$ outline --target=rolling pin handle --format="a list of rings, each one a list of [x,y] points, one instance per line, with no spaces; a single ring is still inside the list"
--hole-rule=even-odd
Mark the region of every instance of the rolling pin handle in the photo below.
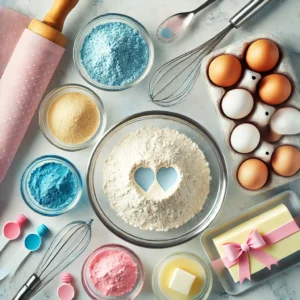
[[[51,27],[56,29],[61,32],[63,28],[65,20],[67,16],[70,12],[77,4],[80,0],[54,0],[54,2],[50,10],[46,15],[44,18],[43,22]]]

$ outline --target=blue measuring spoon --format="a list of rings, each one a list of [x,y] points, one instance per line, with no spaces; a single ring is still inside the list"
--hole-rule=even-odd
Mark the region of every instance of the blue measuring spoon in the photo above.
[[[37,228],[35,233],[28,234],[24,239],[24,241],[23,245],[12,258],[4,267],[0,269],[0,281],[9,275],[13,276],[19,267],[20,265],[30,253],[36,251],[40,248],[42,243],[42,239],[48,231],[49,230],[44,224],[40,224]]]

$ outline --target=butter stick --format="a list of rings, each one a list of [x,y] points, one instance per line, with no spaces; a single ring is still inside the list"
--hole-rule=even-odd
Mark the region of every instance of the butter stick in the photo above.
[[[245,243],[250,233],[253,229],[257,229],[262,236],[293,220],[293,218],[286,206],[281,204],[276,207],[260,215],[249,220],[226,232],[213,239],[215,245],[220,256],[220,257],[224,257],[225,253],[222,245],[227,242],[233,242],[241,244]],[[300,231],[274,244],[264,248],[263,250],[278,260],[280,265],[280,260],[300,250]],[[252,275],[266,267],[249,254],[250,262],[250,271]],[[235,282],[239,282],[238,264],[237,264],[227,269]]]

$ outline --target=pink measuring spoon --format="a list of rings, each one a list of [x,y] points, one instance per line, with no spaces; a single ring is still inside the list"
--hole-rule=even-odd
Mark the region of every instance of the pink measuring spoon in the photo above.
[[[3,227],[2,234],[0,237],[0,252],[2,251],[9,241],[17,239],[19,236],[20,235],[22,226],[23,226],[27,219],[23,214],[21,214],[16,217],[15,221],[11,221],[6,223]]]
[[[57,290],[58,298],[61,300],[71,300],[73,299],[75,295],[75,291],[73,286],[71,284],[72,277],[70,273],[66,272],[63,272],[61,275],[61,284]]]

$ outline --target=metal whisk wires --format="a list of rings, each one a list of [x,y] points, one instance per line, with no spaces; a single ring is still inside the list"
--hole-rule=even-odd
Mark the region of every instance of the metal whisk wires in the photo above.
[[[86,248],[91,238],[91,233],[90,226],[93,220],[87,222],[81,221],[73,222],[65,226],[56,236],[50,245],[45,255],[39,264],[36,270],[35,274],[40,278],[41,282],[39,290],[52,280],[55,276],[63,270],[77,258]]]
[[[77,221],[69,223],[56,235],[38,266],[35,272],[27,281],[13,299],[16,300],[27,300],[37,293],[45,286],[58,274],[76,259],[87,247],[91,239],[91,226],[93,219],[88,221]]]
[[[184,54],[179,56],[168,62],[161,67],[154,73],[149,82],[148,91],[151,101],[160,106],[167,107],[175,105],[183,101],[193,87],[198,77],[202,59],[214,49],[229,32],[235,27],[231,24],[217,35],[198,47]]]

